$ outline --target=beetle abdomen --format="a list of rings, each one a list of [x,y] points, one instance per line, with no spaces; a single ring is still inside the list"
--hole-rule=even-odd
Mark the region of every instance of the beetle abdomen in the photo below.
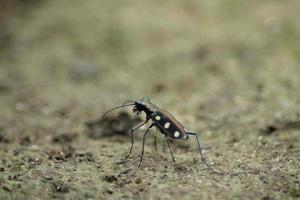
[[[160,131],[168,137],[175,139],[187,139],[188,135],[185,131],[183,126],[169,113],[167,111],[163,110],[160,109],[152,113],[151,118],[155,125],[156,126],[157,126]]]

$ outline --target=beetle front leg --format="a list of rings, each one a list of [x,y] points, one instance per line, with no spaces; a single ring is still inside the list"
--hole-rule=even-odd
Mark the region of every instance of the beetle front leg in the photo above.
[[[129,153],[126,155],[125,159],[127,159],[131,154],[133,148],[134,140],[133,133],[134,135],[135,131],[144,125],[149,121],[147,119],[145,122],[139,125],[132,129],[131,130],[130,132],[131,136],[131,145]]]

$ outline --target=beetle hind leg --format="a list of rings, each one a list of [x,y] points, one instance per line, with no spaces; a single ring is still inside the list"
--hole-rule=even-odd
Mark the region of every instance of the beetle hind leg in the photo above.
[[[173,162],[175,163],[176,162],[172,151],[171,148],[170,144],[168,139],[166,139],[168,147],[169,150],[172,157]]]
[[[200,154],[202,162],[207,166],[210,170],[218,175],[220,175],[220,173],[219,173],[212,168],[207,162],[202,153],[202,149],[200,145],[199,138],[198,140],[198,135],[196,133],[188,132],[189,135],[191,135],[195,136],[197,142],[199,154]]]

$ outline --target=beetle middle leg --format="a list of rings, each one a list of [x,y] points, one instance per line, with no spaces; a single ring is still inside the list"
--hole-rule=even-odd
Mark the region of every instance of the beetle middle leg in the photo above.
[[[147,134],[150,129],[151,128],[155,125],[153,124],[151,124],[147,129],[144,134],[143,138],[142,151],[140,161],[138,167],[139,168],[141,164],[143,159],[144,151],[145,139]]]
[[[158,133],[157,128],[154,135],[154,141],[153,141],[155,152],[157,152],[157,131]]]
[[[127,159],[131,154],[133,147],[134,143],[134,139],[133,134],[134,136],[135,131],[144,125],[148,122],[148,120],[146,121],[141,124],[137,126],[130,130],[132,131],[130,131],[131,137],[131,145],[130,150],[126,156],[125,159]]]

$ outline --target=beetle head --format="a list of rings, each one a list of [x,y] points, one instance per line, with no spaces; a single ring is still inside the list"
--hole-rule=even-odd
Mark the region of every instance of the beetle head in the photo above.
[[[133,112],[137,114],[137,115],[141,113],[143,111],[147,114],[149,114],[153,112],[154,112],[157,107],[153,104],[150,102],[150,98],[148,97],[143,97],[139,99],[140,100],[135,101],[135,105],[133,109]]]

